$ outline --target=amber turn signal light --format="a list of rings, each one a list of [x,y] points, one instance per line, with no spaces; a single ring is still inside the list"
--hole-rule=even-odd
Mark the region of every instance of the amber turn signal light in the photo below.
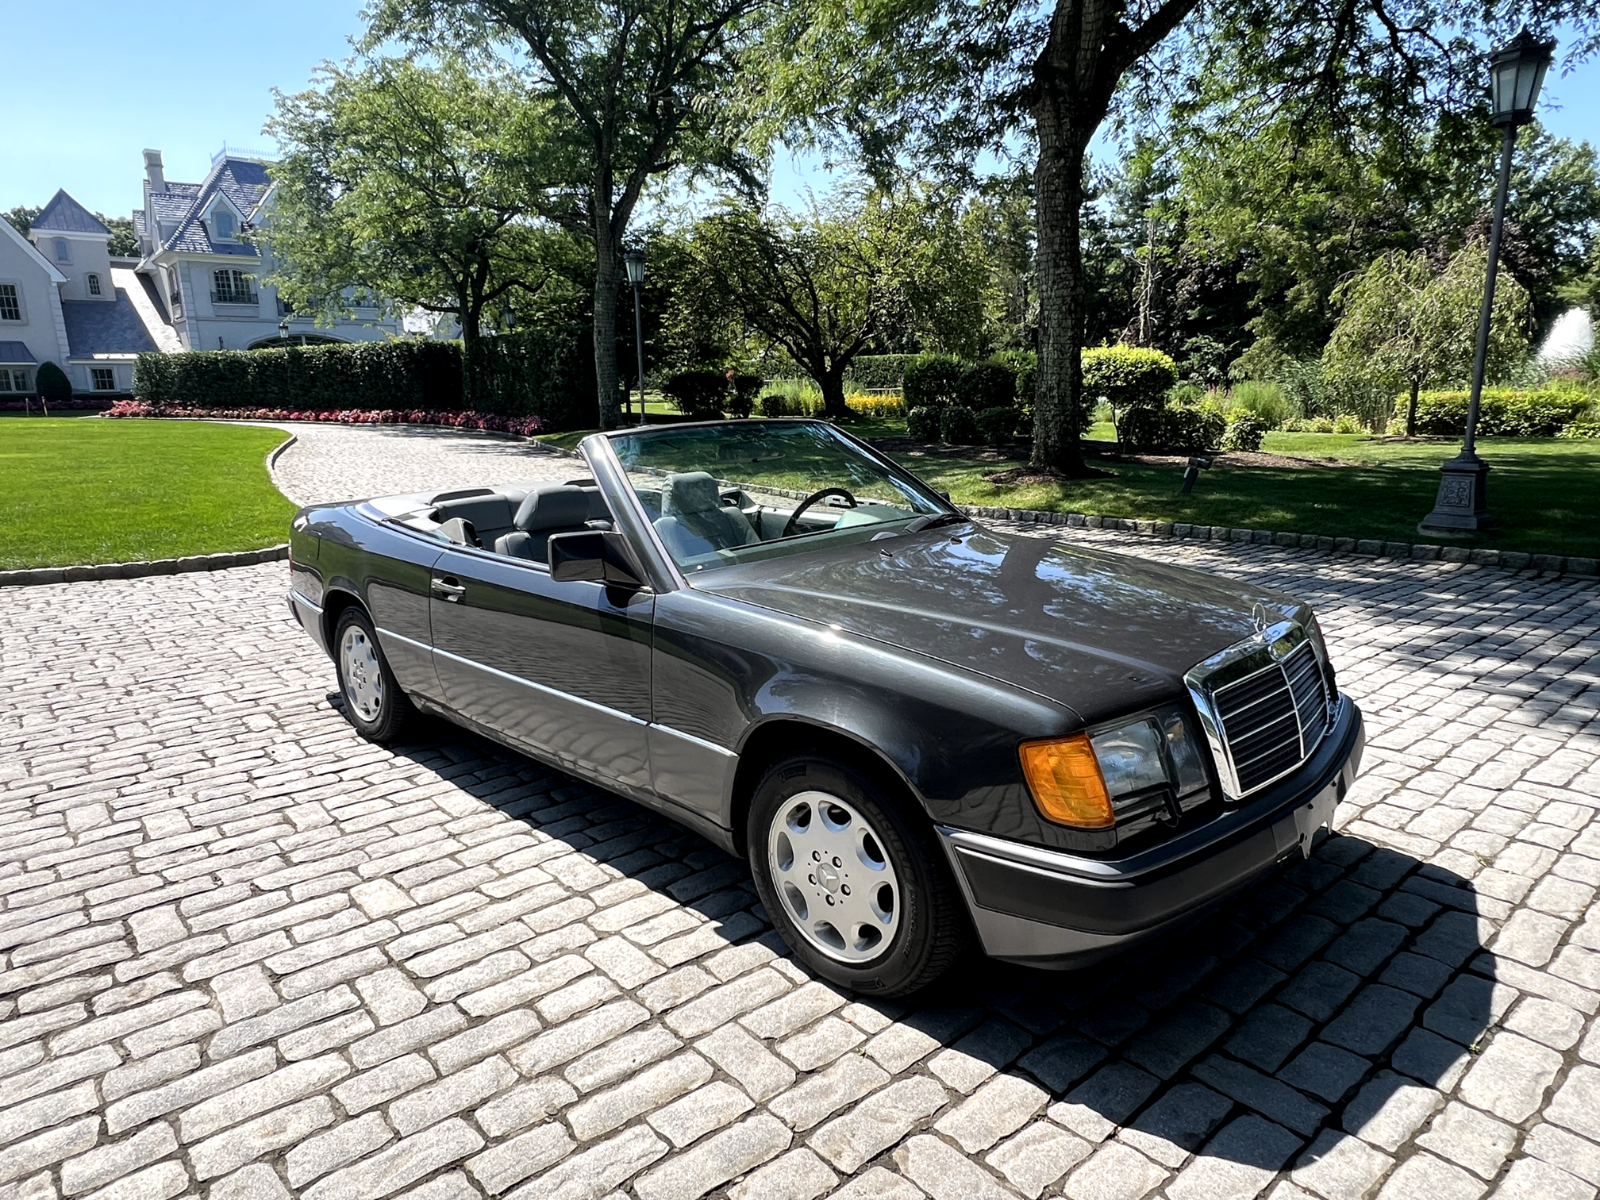
[[[1049,821],[1068,826],[1090,829],[1108,828],[1115,823],[1115,816],[1096,756],[1087,734],[1079,734],[1068,738],[1028,742],[1021,744],[1020,754],[1023,771],[1037,808]]]

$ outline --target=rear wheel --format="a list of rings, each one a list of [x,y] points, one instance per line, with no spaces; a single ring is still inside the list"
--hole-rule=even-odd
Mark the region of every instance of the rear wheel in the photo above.
[[[361,609],[352,606],[341,613],[335,629],[335,665],[346,716],[361,735],[377,743],[386,744],[398,738],[415,715],[415,709],[397,684],[381,650],[371,621]]]
[[[821,756],[797,755],[772,765],[756,788],[748,818],[747,841],[753,872],[763,904],[790,947],[817,974],[852,989],[877,995],[899,995],[928,985],[952,963],[966,943],[967,921],[958,890],[926,820],[901,799],[855,768]]]

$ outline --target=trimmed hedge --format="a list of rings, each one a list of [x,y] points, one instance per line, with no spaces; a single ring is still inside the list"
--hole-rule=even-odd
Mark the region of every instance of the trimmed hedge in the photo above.
[[[1016,409],[1007,405],[989,407],[977,413],[976,422],[978,431],[983,442],[992,446],[1002,446],[1011,442],[1018,424],[1019,413]]]
[[[1217,448],[1227,432],[1227,419],[1210,407],[1179,405],[1164,408],[1141,405],[1129,409],[1121,417],[1118,426],[1120,441],[1125,447],[1137,451],[1166,451],[1184,453],[1198,453]]]
[[[694,369],[673,374],[662,386],[662,391],[682,414],[693,419],[712,419],[720,417],[729,390],[729,380],[723,372],[710,369]]]
[[[1014,372],[1004,364],[990,360],[967,367],[963,372],[958,383],[959,403],[977,412],[999,407],[1013,406],[1016,394],[1016,378]]]
[[[977,444],[980,439],[979,431],[975,415],[971,409],[961,405],[951,405],[940,411],[939,424],[940,439],[947,444],[968,445]]]
[[[1117,411],[1139,407],[1158,407],[1164,403],[1168,392],[1178,381],[1178,372],[1173,359],[1161,351],[1123,345],[1089,348],[1082,352],[1083,387],[1085,398],[1091,402],[1099,398],[1109,401]]]
[[[38,367],[35,379],[35,390],[45,400],[58,405],[72,399],[73,391],[69,378],[55,362],[47,360]]]
[[[184,409],[385,410],[455,411],[463,409],[461,342],[409,340],[240,351],[198,351],[175,354],[145,353],[135,361],[133,395],[141,403]],[[590,428],[598,421],[592,354],[586,328],[573,326],[523,331],[477,341],[479,410],[502,415],[538,417],[549,428]]]
[[[859,388],[883,388],[898,389],[902,387],[906,369],[919,356],[907,354],[886,354],[882,355],[861,355],[852,360],[846,372],[847,385],[852,384]]]
[[[1014,392],[1017,405],[1028,413],[1033,410],[1036,395],[1037,353],[1031,350],[1013,350],[996,353],[989,361],[1005,366],[1012,372],[1015,382]]]
[[[1482,436],[1529,437],[1553,437],[1579,419],[1595,401],[1593,396],[1568,390],[1521,391],[1510,389],[1486,389],[1481,396],[1477,433]],[[1418,432],[1431,435],[1453,436],[1464,432],[1470,393],[1463,391],[1427,391],[1419,394],[1416,427]]]
[[[907,414],[907,431],[910,438],[917,441],[930,442],[937,440],[940,434],[940,415],[942,410],[937,407],[923,406],[910,409]]]
[[[904,373],[903,390],[904,401],[908,409],[926,406],[940,408],[957,403],[960,397],[960,383],[967,364],[955,356],[936,354],[923,354],[907,365]]]

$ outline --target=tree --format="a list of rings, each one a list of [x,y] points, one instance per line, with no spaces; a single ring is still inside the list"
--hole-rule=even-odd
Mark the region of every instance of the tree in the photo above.
[[[597,385],[602,427],[613,427],[620,417],[616,318],[623,243],[643,190],[649,180],[675,172],[714,171],[755,188],[754,163],[736,151],[741,132],[719,98],[737,76],[736,56],[762,0],[597,0],[583,5],[564,0],[378,0],[367,41],[396,37],[424,45],[467,45],[492,53],[498,43],[517,42],[529,61],[531,94],[557,112],[577,167],[577,183],[545,198],[544,212],[591,241],[595,252],[593,311]]]
[[[36,219],[43,210],[42,206],[19,205],[0,214],[0,218],[4,219],[14,227],[17,231],[25,236],[31,228],[32,221]]]
[[[1590,0],[1549,0],[1535,11],[1468,0],[1231,0],[1201,7],[1198,0],[1003,0],[981,5],[959,0],[804,0],[769,44],[766,75],[776,111],[768,127],[792,138],[850,142],[886,171],[907,158],[968,173],[980,152],[1016,153],[1018,138],[1032,138],[1038,243],[1039,364],[1033,464],[1077,475],[1087,471],[1074,435],[1082,401],[1079,356],[1086,316],[1080,228],[1086,148],[1107,117],[1163,110],[1170,95],[1242,141],[1277,119],[1299,128],[1326,127],[1350,139],[1361,134],[1402,150],[1427,113],[1459,114],[1461,127],[1480,127],[1484,113],[1481,47],[1527,18],[1540,27],[1566,21],[1578,36],[1578,57],[1600,47],[1600,14]]]
[[[963,329],[968,337],[981,328],[982,263],[966,253],[952,221],[920,198],[840,193],[797,214],[776,205],[764,211],[732,201],[693,229],[691,251],[700,269],[697,287],[682,300],[705,310],[727,312],[777,345],[822,390],[826,417],[849,419],[842,384],[851,362],[889,330],[918,325],[954,338]]]
[[[108,217],[102,214],[97,214],[102,222],[110,230],[112,235],[108,243],[108,253],[113,256],[124,257],[138,257],[140,253],[139,244],[135,234],[132,219],[128,217]]]
[[[298,310],[332,315],[360,302],[453,315],[461,328],[465,406],[473,407],[477,341],[486,323],[501,323],[513,311],[525,317],[559,287],[559,266],[576,253],[570,239],[535,214],[536,198],[558,182],[562,151],[549,129],[547,106],[527,100],[522,87],[505,74],[475,73],[458,58],[447,57],[434,69],[396,58],[324,68],[320,86],[295,95],[277,94],[277,114],[266,127],[286,149],[282,160],[272,168],[275,207],[263,236],[276,259],[270,278],[286,302]]]
[[[1342,290],[1343,314],[1323,354],[1324,377],[1328,382],[1371,381],[1394,393],[1409,390],[1405,436],[1414,437],[1419,391],[1464,380],[1472,368],[1487,267],[1487,243],[1475,239],[1458,251],[1438,275],[1426,251],[1386,253]],[[1503,276],[1498,279],[1496,300],[1491,320],[1487,373],[1491,377],[1522,361],[1528,352],[1527,332],[1531,310],[1528,293],[1514,278]]]

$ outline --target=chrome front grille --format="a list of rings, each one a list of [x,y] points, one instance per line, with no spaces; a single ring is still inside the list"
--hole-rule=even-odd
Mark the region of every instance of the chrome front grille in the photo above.
[[[1241,644],[1199,666],[1186,677],[1212,747],[1225,792],[1237,800],[1283,776],[1307,759],[1328,732],[1333,701],[1315,646],[1299,624],[1286,622],[1265,631],[1260,639]]]

